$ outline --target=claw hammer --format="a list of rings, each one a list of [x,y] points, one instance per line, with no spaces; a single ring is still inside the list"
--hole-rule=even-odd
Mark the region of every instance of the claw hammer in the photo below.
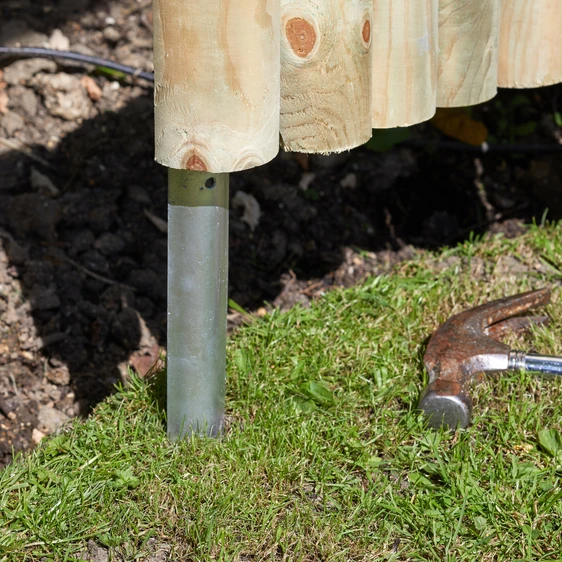
[[[545,324],[548,320],[548,316],[516,316],[530,309],[546,305],[550,299],[550,290],[544,288],[499,299],[462,312],[450,318],[435,331],[431,337],[424,356],[424,363],[429,375],[429,384],[421,393],[418,407],[426,413],[430,427],[466,428],[470,422],[472,410],[470,387],[476,375],[483,372],[515,370],[562,375],[562,357],[555,357],[530,354],[512,349],[497,339],[509,332],[519,333],[534,324]]]

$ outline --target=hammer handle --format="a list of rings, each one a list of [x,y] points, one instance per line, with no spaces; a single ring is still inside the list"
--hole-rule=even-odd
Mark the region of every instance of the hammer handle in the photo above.
[[[528,372],[537,373],[553,374],[562,376],[562,357],[547,356],[541,355],[527,354],[520,351],[513,350],[509,353],[508,362],[508,369],[513,370],[524,370]]]

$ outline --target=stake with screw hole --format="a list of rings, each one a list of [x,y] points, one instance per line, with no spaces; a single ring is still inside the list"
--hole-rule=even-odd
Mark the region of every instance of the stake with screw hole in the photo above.
[[[224,414],[225,388],[228,246],[228,199],[229,173],[215,174],[185,170],[168,169],[168,321],[167,376],[167,424],[169,438],[174,439],[193,434],[217,435],[222,427]]]

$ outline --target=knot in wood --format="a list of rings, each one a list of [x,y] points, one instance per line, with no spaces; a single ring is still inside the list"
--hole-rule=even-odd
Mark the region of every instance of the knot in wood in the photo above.
[[[199,171],[203,172],[207,171],[207,167],[203,159],[199,156],[195,154],[191,154],[187,159],[184,156],[184,161],[183,168],[194,171]]]
[[[316,32],[312,24],[305,19],[296,17],[289,20],[286,25],[285,30],[286,36],[291,47],[295,54],[300,57],[303,58],[310,54],[316,42]]]
[[[370,40],[371,30],[371,25],[369,20],[368,19],[364,22],[362,30],[362,37],[365,44],[368,45]]]

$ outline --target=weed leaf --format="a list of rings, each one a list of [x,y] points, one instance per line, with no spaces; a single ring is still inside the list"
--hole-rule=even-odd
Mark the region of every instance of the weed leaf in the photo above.
[[[237,349],[234,353],[233,359],[234,363],[238,369],[242,374],[247,374],[251,369],[251,359],[250,355],[248,351],[243,349]]]
[[[546,428],[538,432],[539,443],[547,453],[556,458],[562,451],[562,439],[558,431],[555,429]]]
[[[132,489],[138,486],[140,482],[138,478],[134,476],[131,469],[127,469],[125,470],[115,470],[114,475],[114,479],[112,485],[117,488],[128,488]]]
[[[326,387],[323,383],[314,381],[308,381],[299,387],[302,392],[311,399],[319,405],[328,406],[333,404],[334,400],[332,392]]]
[[[371,139],[364,145],[368,149],[377,152],[385,152],[391,149],[395,146],[407,140],[411,137],[411,129],[404,127],[395,128],[380,130],[382,129],[373,129]]]
[[[311,400],[307,400],[300,397],[292,397],[291,401],[297,412],[302,413],[308,413],[317,410],[316,404]]]

